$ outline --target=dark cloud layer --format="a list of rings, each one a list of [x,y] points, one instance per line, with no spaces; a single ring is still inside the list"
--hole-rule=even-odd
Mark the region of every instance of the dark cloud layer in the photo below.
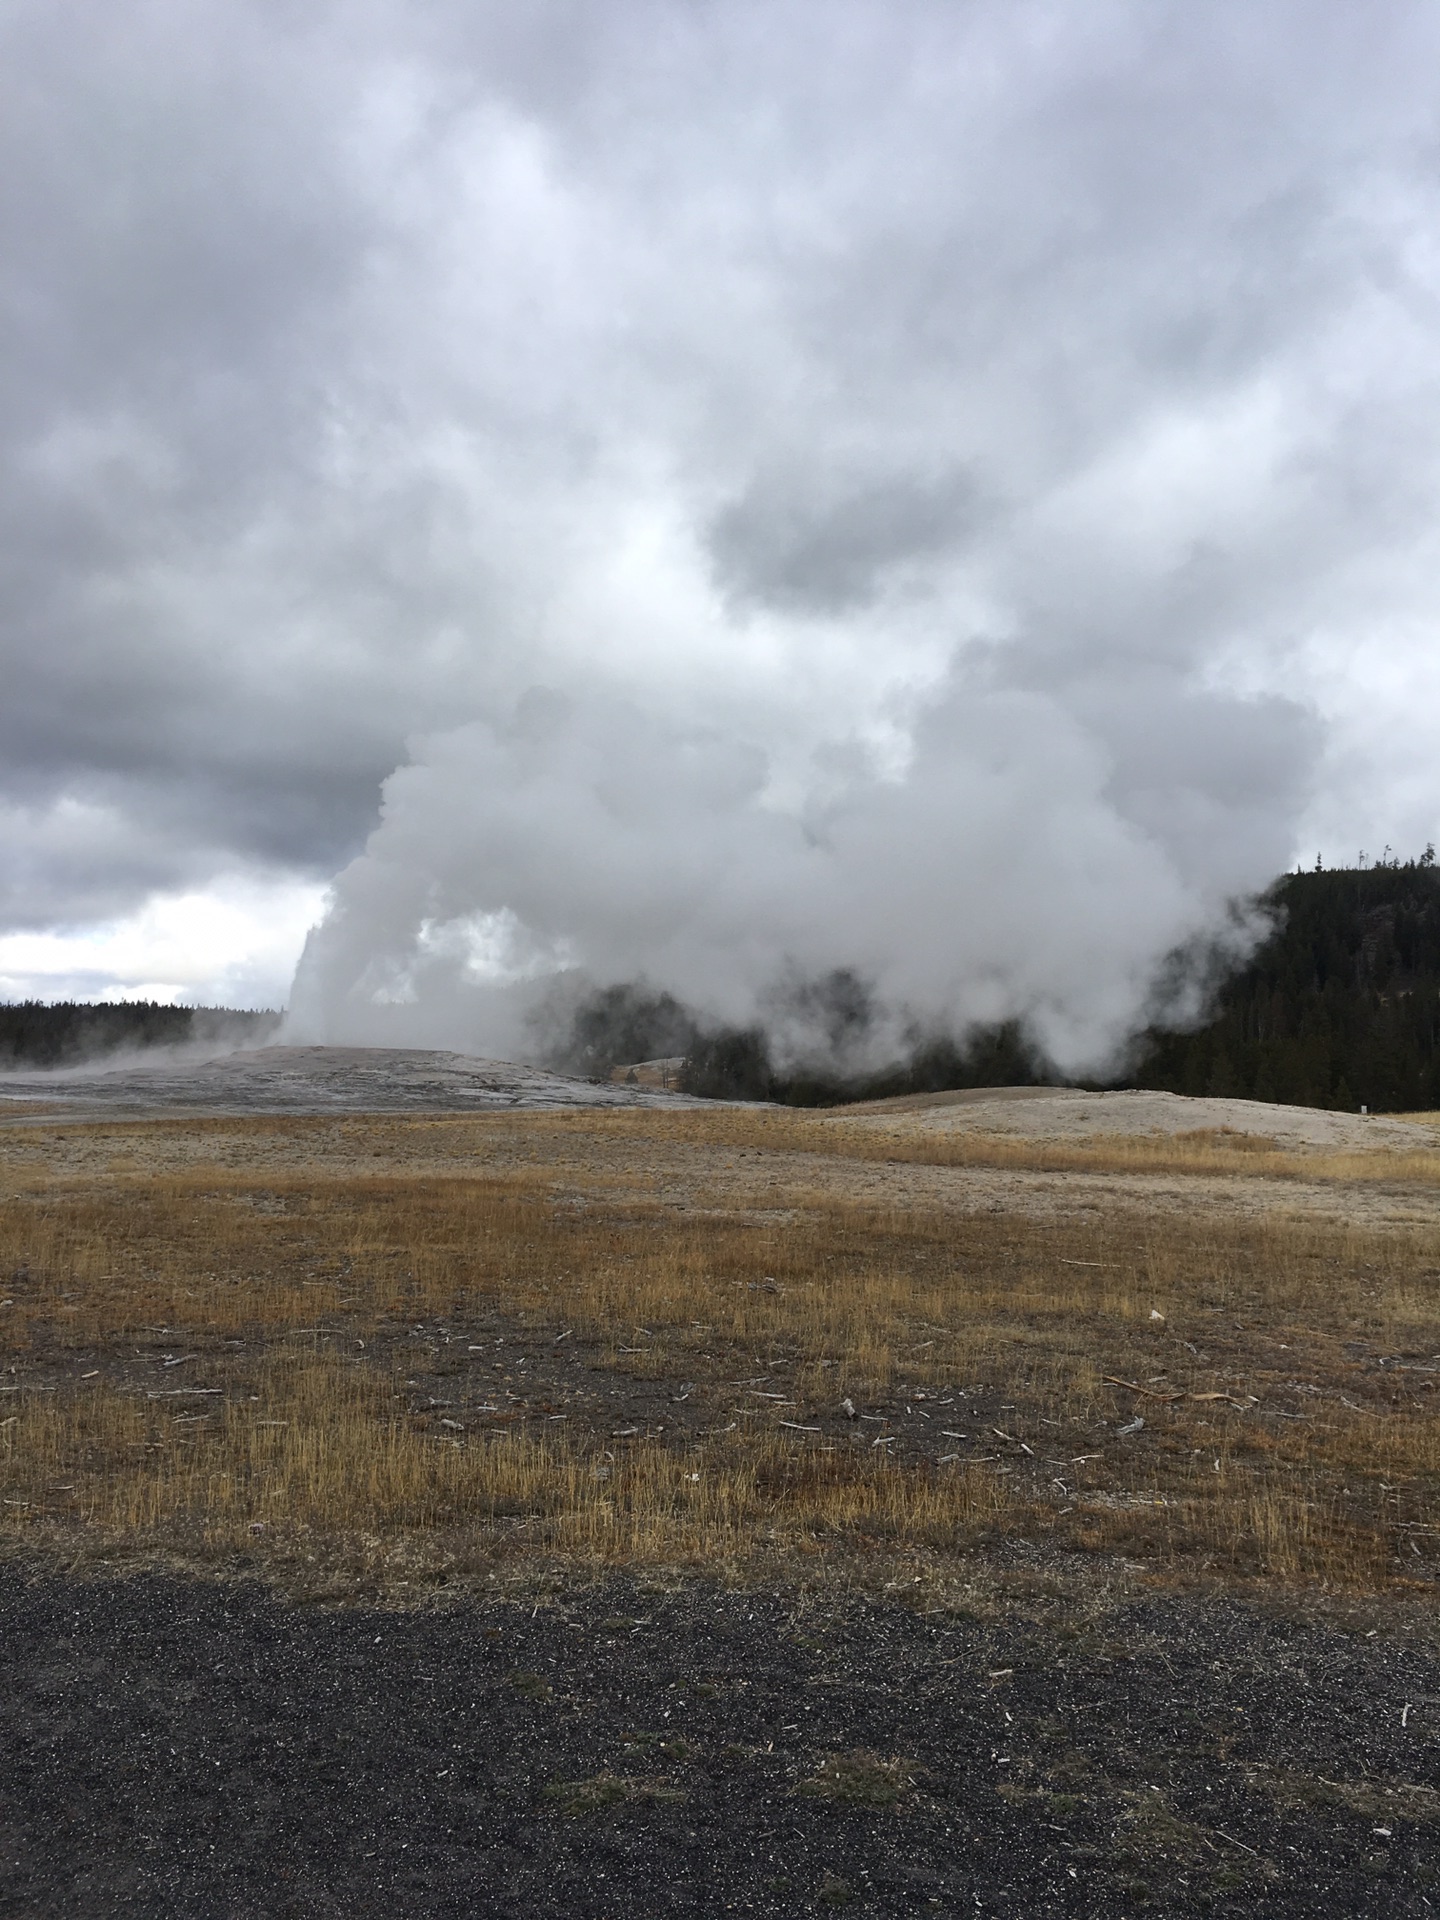
[[[947,474],[934,481],[916,475],[858,475],[846,485],[825,471],[761,475],[717,514],[705,536],[718,583],[727,599],[782,611],[833,617],[873,602],[900,569],[918,567],[962,546],[980,516],[972,488],[963,474]]]
[[[83,925],[226,874],[342,876],[298,993],[316,1032],[371,1032],[375,1022],[498,1045],[495,979],[570,963],[744,1010],[791,966],[851,966],[933,1013],[1030,1010],[1077,1059],[1123,1030],[1158,956],[1292,856],[1301,831],[1418,841],[1436,828],[1432,725],[1438,461],[1437,15],[1423,6],[987,2],[460,4],[22,4],[0,20],[0,669],[0,929]],[[518,743],[547,699],[569,703],[527,760]]]

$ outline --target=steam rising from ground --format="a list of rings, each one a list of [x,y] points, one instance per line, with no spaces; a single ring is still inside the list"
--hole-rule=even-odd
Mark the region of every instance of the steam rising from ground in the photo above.
[[[968,687],[957,677],[919,712],[905,765],[889,769],[861,751],[817,753],[797,792],[778,793],[777,764],[759,745],[691,727],[599,694],[583,699],[532,692],[503,723],[476,723],[426,740],[419,758],[387,781],[384,819],[363,857],[341,876],[330,916],[311,938],[296,986],[291,1029],[335,1038],[369,1036],[524,1056],[553,1044],[558,983],[646,980],[721,1024],[766,1023],[782,1059],[815,1060],[846,1073],[879,1066],[905,1052],[916,1032],[955,1032],[1020,1016],[1049,1059],[1071,1071],[1107,1063],[1136,1022],[1166,951],[1224,922],[1225,895],[1241,879],[1260,880],[1283,846],[1265,832],[1270,790],[1171,788],[1172,835],[1147,831],[1116,804],[1111,757],[1058,701],[1006,687]],[[835,1022],[833,1000],[806,987],[840,967],[856,975],[879,1017]]]

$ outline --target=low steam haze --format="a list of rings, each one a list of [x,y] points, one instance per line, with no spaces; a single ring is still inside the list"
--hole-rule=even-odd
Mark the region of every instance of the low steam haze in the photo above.
[[[1251,937],[1229,908],[1288,866],[1440,839],[1440,95],[1440,13],[1420,5],[812,1],[573,4],[20,4],[0,19],[2,697],[0,713],[0,991],[291,1003],[292,1037],[532,1052],[584,983],[643,981],[717,1021],[767,1020],[793,1053],[829,1045],[805,982],[848,968],[873,994],[872,1058],[927,1030],[1019,1016],[1068,1070],[1104,1065],[1145,1013],[1162,959],[1180,944]]]

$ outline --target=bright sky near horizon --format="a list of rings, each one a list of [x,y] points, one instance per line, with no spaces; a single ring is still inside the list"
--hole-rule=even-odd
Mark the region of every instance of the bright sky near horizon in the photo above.
[[[0,997],[153,997],[273,1005],[293,996],[307,1033],[521,1048],[534,994],[555,975],[651,979],[725,1019],[767,1014],[788,982],[854,966],[900,1024],[1024,1015],[1069,1062],[1100,1058],[1138,1017],[1161,955],[1224,924],[1225,904],[1295,861],[1418,852],[1440,832],[1440,17],[1423,3],[998,0],[404,0],[143,0],[125,9],[19,0],[0,16]]]

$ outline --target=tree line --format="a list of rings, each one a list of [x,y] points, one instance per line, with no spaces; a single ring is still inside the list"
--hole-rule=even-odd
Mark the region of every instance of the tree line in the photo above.
[[[256,1042],[276,1031],[281,1016],[275,1011],[249,1011],[140,1002],[90,1004],[71,1002],[49,1003],[31,1000],[0,1005],[0,1069],[45,1068],[75,1065],[107,1056],[153,1047]]]
[[[953,1035],[917,1032],[905,1057],[874,1073],[844,1075],[820,1063],[779,1066],[765,1026],[708,1027],[671,995],[628,984],[608,987],[582,1002],[551,1062],[566,1070],[603,1078],[619,1063],[683,1055],[682,1086],[694,1094],[808,1106],[978,1086],[1060,1084],[1154,1089],[1355,1110],[1363,1103],[1373,1111],[1440,1110],[1440,871],[1431,847],[1417,859],[1286,874],[1255,902],[1273,928],[1246,963],[1209,982],[1202,1019],[1181,1029],[1158,1020],[1135,1038],[1124,1071],[1103,1081],[1066,1082],[1018,1020]],[[863,983],[843,969],[799,990],[808,1011],[838,1035],[863,1035],[869,1004]],[[1169,971],[1193,967],[1193,957],[1176,955]]]
[[[1363,1104],[1375,1112],[1440,1109],[1440,871],[1429,847],[1418,860],[1290,874],[1277,881],[1261,899],[1275,927],[1246,964],[1219,985],[1205,1023],[1185,1032],[1151,1028],[1141,1039],[1126,1085],[1352,1110]]]

